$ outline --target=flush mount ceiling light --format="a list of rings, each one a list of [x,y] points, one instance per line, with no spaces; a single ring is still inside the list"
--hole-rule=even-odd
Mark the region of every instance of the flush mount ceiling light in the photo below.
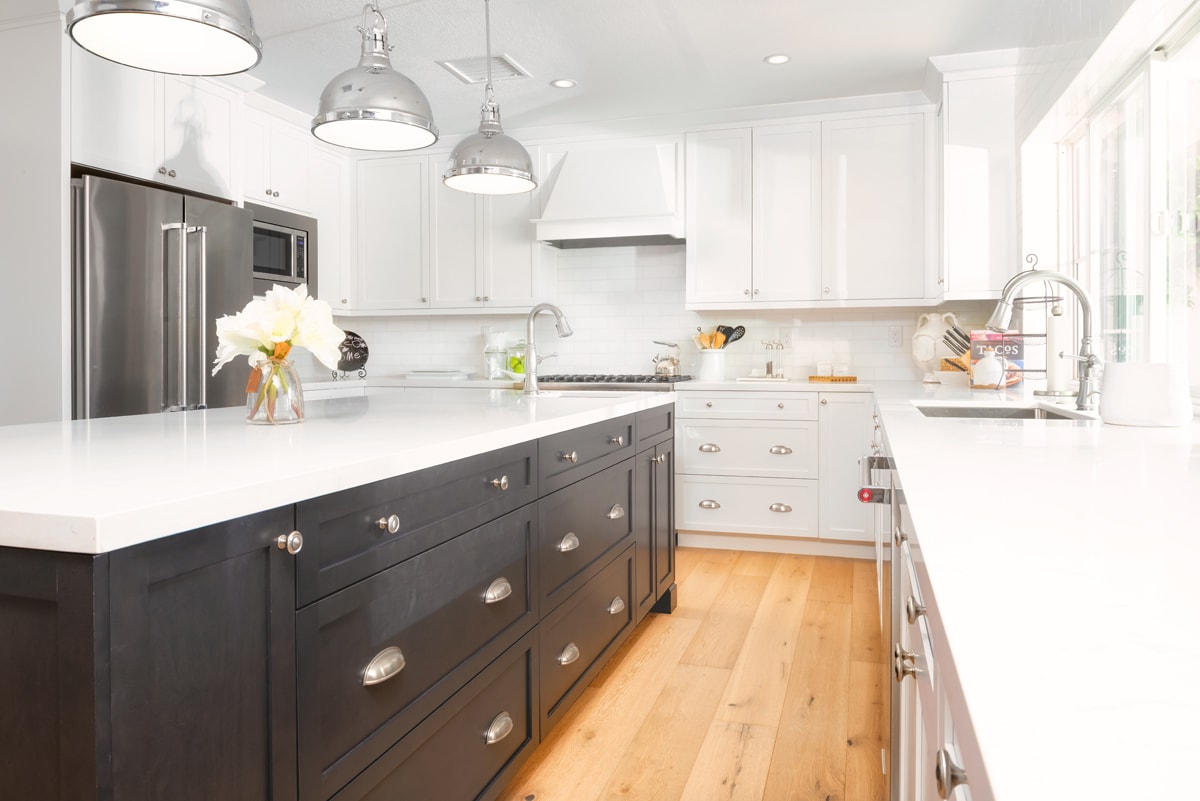
[[[78,45],[105,59],[147,71],[187,75],[226,75],[247,71],[261,60],[262,42],[254,30],[252,18],[246,0],[87,0],[76,4],[66,15],[67,32]]]
[[[538,185],[533,177],[532,162],[528,153],[520,143],[503,133],[498,106],[494,98],[491,71],[490,0],[485,0],[485,26],[488,72],[484,103],[481,110],[481,121],[478,132],[467,137],[458,144],[451,153],[451,163],[443,177],[444,184],[454,189],[477,194],[514,194],[531,191]]]
[[[790,61],[790,56],[783,54],[774,54],[768,56],[763,59],[765,63],[772,65],[779,65],[784,64]]]
[[[575,87],[578,83],[574,80],[570,79],[558,79],[550,81],[550,86],[561,89],[567,89]]]
[[[358,65],[335,76],[321,94],[317,115],[313,118],[311,131],[317,138],[337,146],[372,151],[402,151],[426,147],[438,141],[438,133],[427,98],[414,82],[391,67],[386,20],[376,5],[368,4],[363,9],[363,25],[357,28],[362,36],[361,56]]]

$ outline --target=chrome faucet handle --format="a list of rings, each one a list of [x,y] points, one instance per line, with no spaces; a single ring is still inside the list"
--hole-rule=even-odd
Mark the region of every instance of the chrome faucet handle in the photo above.
[[[559,354],[556,352],[541,356],[537,356],[537,363],[540,364],[544,361],[551,358],[557,357]]]

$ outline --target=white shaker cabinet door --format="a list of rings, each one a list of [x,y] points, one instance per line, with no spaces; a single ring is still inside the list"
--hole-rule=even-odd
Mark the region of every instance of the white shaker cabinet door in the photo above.
[[[95,56],[79,47],[71,47],[71,158],[74,162],[145,180],[154,180],[156,167],[156,133],[158,129],[156,76],[152,73],[127,67]]]
[[[453,189],[445,185],[437,174],[438,160],[434,159],[429,164],[431,175],[430,184],[433,215],[433,251],[431,255],[430,286],[430,308],[469,308],[482,306],[482,293],[480,287],[482,264],[480,233],[482,222],[482,200],[475,194]]]
[[[499,195],[481,199],[484,206],[483,247],[484,272],[481,289],[487,308],[505,309],[510,308],[525,312],[539,302],[540,278],[540,261],[548,247],[537,242],[532,221],[536,193],[523,193],[512,195]]]
[[[722,309],[732,304],[752,301],[752,132],[748,128],[686,134],[686,304],[719,304]]]
[[[234,146],[240,114],[240,98],[233,92],[203,79],[163,75],[161,163],[155,172],[157,180],[164,184],[226,198],[232,197]]]
[[[823,279],[822,298],[833,300],[920,300],[925,296],[926,238],[925,114],[904,114],[823,122],[822,133]]]
[[[809,301],[822,299],[821,264],[821,130],[819,122],[755,128],[753,132],[753,299],[757,301]]]
[[[358,227],[358,268],[356,292],[359,309],[391,310],[428,308],[429,226],[428,157],[368,158],[357,163]]]
[[[351,266],[351,213],[352,205],[349,184],[350,163],[348,158],[314,146],[310,161],[310,176],[312,191],[312,212],[318,222],[318,260],[316,296],[330,304],[335,314],[353,309]]]
[[[820,394],[818,423],[820,440],[819,470],[820,474],[820,538],[874,543],[874,505],[861,503],[856,494],[862,483],[859,458],[870,454],[872,429],[872,395],[868,393],[829,392]]]

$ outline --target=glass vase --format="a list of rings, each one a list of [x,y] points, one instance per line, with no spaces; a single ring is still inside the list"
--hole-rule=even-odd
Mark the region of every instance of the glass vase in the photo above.
[[[246,421],[253,424],[288,424],[301,422],[304,417],[304,401],[301,383],[292,364],[287,359],[267,359],[253,368],[247,386]]]

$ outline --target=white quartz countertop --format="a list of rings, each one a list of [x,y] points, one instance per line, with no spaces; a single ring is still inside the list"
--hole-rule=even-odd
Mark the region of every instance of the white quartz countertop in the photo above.
[[[1200,797],[1194,772],[1200,752],[1200,524],[1200,423],[1182,428],[1129,428],[1089,421],[928,419],[913,406],[913,399],[1023,404],[1028,398],[915,385],[875,386],[887,440],[902,482],[945,635],[939,654],[949,653],[997,801],[1175,799]]]
[[[0,546],[99,554],[163,536],[432,466],[672,402],[673,393],[640,392],[570,393],[527,396],[515,391],[472,388],[417,392],[371,391],[359,396],[309,401],[302,424],[275,427],[246,424],[240,408],[0,427]]]

